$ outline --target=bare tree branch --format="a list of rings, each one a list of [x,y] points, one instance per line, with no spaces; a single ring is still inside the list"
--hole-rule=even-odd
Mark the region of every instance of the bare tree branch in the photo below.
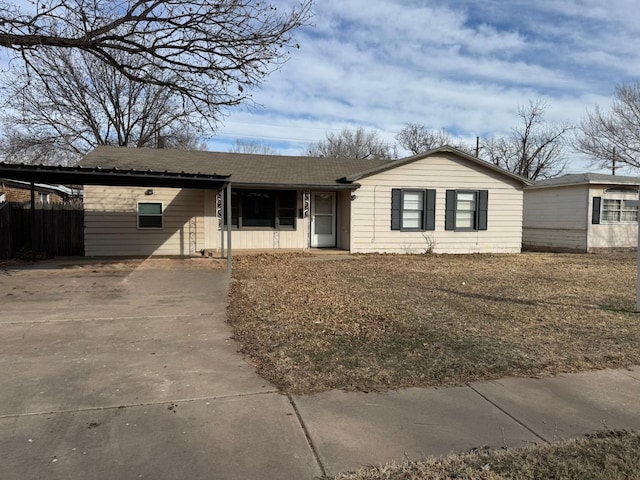
[[[279,153],[273,148],[267,144],[245,139],[237,139],[234,145],[228,150],[233,153],[261,154],[264,155],[276,155]]]
[[[391,146],[383,141],[375,130],[366,131],[363,127],[359,127],[355,131],[345,127],[339,134],[328,132],[325,139],[309,145],[304,153],[306,156],[354,159],[387,159],[396,158],[395,146]]]
[[[445,145],[449,145],[453,146],[454,141],[449,133],[443,129],[439,130],[431,130],[421,124],[415,123],[407,123],[398,133],[395,138],[399,145],[415,155],[423,153]]]
[[[635,168],[640,168],[640,80],[630,84],[624,84],[616,87],[614,98],[610,111],[604,112],[596,105],[593,111],[587,113],[586,117],[580,123],[573,145],[576,150],[593,158],[597,166],[605,168],[611,168],[614,157],[614,147],[615,149],[615,162]]]
[[[117,70],[126,78],[137,83],[163,87],[180,96],[206,118],[215,119],[221,106],[236,105],[250,98],[248,88],[260,84],[262,79],[288,58],[289,49],[299,47],[292,39],[292,32],[310,19],[311,0],[304,0],[290,11],[282,12],[272,4],[254,0],[43,0],[36,3],[36,11],[28,12],[10,2],[0,1],[0,46],[15,50],[29,68],[37,71],[39,66],[34,55],[46,47],[80,50]],[[170,76],[166,75],[167,70],[174,73]]]
[[[41,163],[66,157],[62,163],[71,163],[97,145],[111,145],[145,147],[200,147],[196,139],[203,133],[203,124],[193,105],[182,102],[181,98],[165,87],[135,82],[85,52],[50,47],[32,56],[32,61],[36,67],[30,77],[17,70],[5,78],[7,107],[3,116],[5,139],[0,149],[5,155],[5,160]]]
[[[510,135],[505,137],[492,137],[480,148],[490,162],[504,169],[520,175],[531,180],[556,176],[562,173],[566,167],[565,148],[565,137],[574,127],[567,125],[550,125],[543,119],[547,106],[542,100],[536,100],[518,108],[518,115],[522,122],[520,127],[513,128]]]

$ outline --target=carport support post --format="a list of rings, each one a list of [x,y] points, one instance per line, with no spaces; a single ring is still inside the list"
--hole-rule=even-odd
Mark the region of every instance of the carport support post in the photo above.
[[[35,247],[36,243],[36,233],[35,210],[35,186],[33,180],[30,183],[30,198],[31,216],[30,214],[31,222],[31,259],[34,263],[36,259]]]
[[[222,189],[221,192],[221,201],[220,205],[221,211],[220,213],[221,217],[219,225],[220,231],[220,252],[221,258],[225,258],[225,247],[224,243],[225,243],[224,239],[225,235],[224,226],[224,220],[225,199],[225,195],[222,195]]]
[[[228,182],[226,187],[227,199],[225,206],[227,215],[227,275],[230,279],[232,268],[232,243],[231,228],[232,220],[231,189],[231,182]]]

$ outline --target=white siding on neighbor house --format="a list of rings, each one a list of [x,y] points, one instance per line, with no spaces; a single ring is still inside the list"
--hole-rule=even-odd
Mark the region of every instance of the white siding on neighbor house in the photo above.
[[[399,253],[423,253],[430,249],[435,253],[473,253],[477,252],[514,253],[521,251],[522,231],[522,210],[523,206],[522,183],[451,154],[444,154],[426,158],[359,180],[360,188],[354,192],[357,198],[351,202],[352,212],[351,251],[355,253],[380,252]],[[413,232],[391,230],[391,191],[395,188],[436,189],[435,231]],[[488,200],[487,231],[445,231],[445,214],[446,194],[447,190],[488,190]]]
[[[601,224],[591,224],[593,203],[593,197],[600,197],[604,200],[605,198],[627,200],[638,200],[638,193],[606,193],[606,189],[611,187],[592,186],[589,192],[588,209],[589,219],[587,247],[588,250],[604,248],[633,248],[638,246],[638,222],[607,223],[601,219]]]
[[[523,246],[528,249],[568,251],[585,252],[587,248],[587,240],[586,230],[572,229],[542,228],[531,228],[523,227]]]
[[[85,186],[84,193],[85,225],[85,255],[90,256],[138,256],[163,255],[188,256],[193,248],[197,251],[205,248],[204,235],[204,192],[200,190],[162,188],[153,188],[153,195],[146,195],[147,187],[125,187]],[[161,202],[163,206],[163,229],[138,229],[137,224],[137,202]]]
[[[587,247],[587,229],[590,221],[588,189],[585,185],[572,186],[538,189],[524,189],[523,247],[532,248],[585,251]]]

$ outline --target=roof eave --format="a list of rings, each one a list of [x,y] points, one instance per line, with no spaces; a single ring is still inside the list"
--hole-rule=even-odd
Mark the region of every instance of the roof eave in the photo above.
[[[475,164],[492,171],[505,176],[522,183],[525,186],[534,184],[533,182],[521,176],[505,170],[453,147],[447,146],[442,146],[424,153],[399,160],[392,161],[388,164],[365,171],[359,173],[350,177],[345,177],[344,180],[348,182],[353,182],[369,176],[389,170],[433,155],[439,153],[452,153],[470,161]]]
[[[226,176],[203,174],[196,174],[181,172],[162,172],[131,170],[105,169],[94,167],[73,167],[34,165],[0,163],[0,176],[8,178],[32,182],[38,181],[48,183],[91,185],[131,186],[165,187],[184,188],[220,188],[231,181],[230,176]]]
[[[333,185],[319,184],[296,184],[274,183],[264,183],[242,182],[232,182],[233,188],[248,188],[271,189],[288,189],[311,190],[333,190],[337,191],[352,190],[359,188],[361,186],[356,183],[351,183],[342,185],[338,184]]]
[[[562,183],[550,184],[536,185],[535,183],[526,187],[529,190],[551,188],[556,188],[578,186],[607,185],[619,185],[636,186],[640,187],[640,181],[635,182],[631,181],[609,181],[605,180],[601,181],[593,180],[585,180],[587,181],[574,182]]]

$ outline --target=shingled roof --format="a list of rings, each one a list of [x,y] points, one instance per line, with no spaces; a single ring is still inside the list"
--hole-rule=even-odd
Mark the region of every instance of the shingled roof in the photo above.
[[[383,167],[398,162],[391,160],[343,159],[296,156],[281,156],[164,149],[132,148],[107,146],[99,146],[84,157],[79,166],[123,170],[149,170],[159,172],[166,171],[229,176],[234,186],[259,186],[265,188],[314,188],[351,189],[358,185],[344,180],[369,170]]]

